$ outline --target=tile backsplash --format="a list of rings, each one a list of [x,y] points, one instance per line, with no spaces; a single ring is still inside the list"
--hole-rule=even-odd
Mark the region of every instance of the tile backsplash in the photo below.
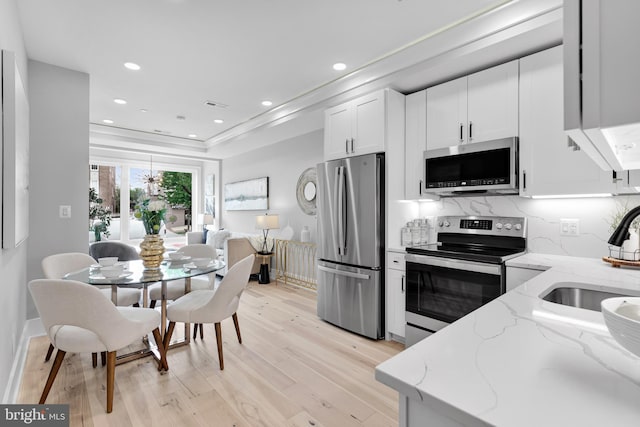
[[[443,198],[437,202],[419,203],[419,217],[432,217],[446,215],[513,216],[527,217],[528,247],[529,252],[597,258],[610,254],[607,241],[611,233],[610,226],[612,217],[625,206],[630,209],[640,204],[640,195],[603,198],[550,199],[533,199],[510,196]],[[561,235],[561,219],[577,219],[579,223],[579,234],[575,236]]]

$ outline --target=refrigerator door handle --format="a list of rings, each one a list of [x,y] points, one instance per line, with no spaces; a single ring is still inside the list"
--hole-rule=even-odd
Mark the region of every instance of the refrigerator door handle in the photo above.
[[[333,269],[333,268],[326,267],[319,265],[318,268],[321,271],[353,278],[356,278],[366,280],[370,279],[370,275],[364,274],[345,271]]]
[[[337,196],[338,234],[338,255],[345,256],[345,224],[344,220],[345,202],[345,169],[343,165],[337,168],[338,177],[337,182],[338,187]]]

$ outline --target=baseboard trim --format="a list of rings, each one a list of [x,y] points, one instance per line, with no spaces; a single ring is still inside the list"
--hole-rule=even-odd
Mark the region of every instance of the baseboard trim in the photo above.
[[[39,317],[35,319],[28,319],[25,323],[14,359],[9,377],[2,401],[3,404],[11,404],[16,403],[26,359],[30,341],[32,337],[46,335]]]

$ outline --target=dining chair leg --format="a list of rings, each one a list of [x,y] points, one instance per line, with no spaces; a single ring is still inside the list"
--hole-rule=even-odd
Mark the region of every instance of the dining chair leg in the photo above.
[[[168,363],[166,357],[166,353],[161,335],[158,327],[153,330],[153,335],[157,346],[160,353],[160,359],[158,362],[158,371],[164,370],[168,370]]]
[[[111,351],[107,353],[107,408],[106,413],[112,413],[114,394],[115,369],[116,355],[116,351]]]
[[[203,339],[203,324],[199,324],[200,338],[202,341]]]
[[[194,323],[193,339],[194,341],[197,337],[197,333],[199,324],[198,323]]]
[[[97,367],[97,353],[92,353],[92,367],[95,368]]]
[[[39,404],[44,404],[51,388],[64,358],[66,353],[66,351],[58,350],[52,366],[46,383],[39,401]]]
[[[53,344],[50,344],[45,358],[45,362],[48,362],[50,359],[53,352],[54,348]]]
[[[164,336],[164,339],[163,344],[165,352],[168,350],[171,338],[172,335],[175,327],[175,322],[171,321],[170,321],[166,332]]]
[[[218,323],[215,323],[215,327],[217,346],[219,359],[220,369],[224,370],[223,352],[222,345],[221,325],[220,322],[216,322]]]
[[[156,300],[151,300],[149,306],[149,308],[154,309],[156,305]]]
[[[103,351],[102,353],[101,351],[101,360],[102,366],[105,366],[106,362],[106,357],[107,353]]]
[[[242,344],[242,340],[240,331],[239,324],[237,316],[237,313],[234,313],[232,316],[235,328],[239,343]]]

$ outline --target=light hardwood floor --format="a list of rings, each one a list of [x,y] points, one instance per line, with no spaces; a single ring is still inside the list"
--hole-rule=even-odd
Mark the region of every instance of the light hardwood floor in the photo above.
[[[260,285],[253,280],[243,295],[238,314],[244,344],[238,344],[231,318],[222,323],[225,369],[219,370],[213,325],[205,325],[204,341],[198,339],[187,346],[170,350],[168,354],[169,371],[160,375],[152,358],[146,358],[116,366],[114,408],[111,414],[105,414],[106,394],[105,367],[92,368],[89,354],[68,354],[49,395],[46,403],[70,403],[71,426],[147,426],[309,426],[398,426],[398,397],[396,392],[374,380],[374,366],[403,350],[399,343],[370,340],[340,329],[318,319],[315,312],[315,294],[307,290],[273,284]],[[17,403],[37,403],[51,364],[43,362],[49,340],[45,337],[38,337],[31,340]]]

